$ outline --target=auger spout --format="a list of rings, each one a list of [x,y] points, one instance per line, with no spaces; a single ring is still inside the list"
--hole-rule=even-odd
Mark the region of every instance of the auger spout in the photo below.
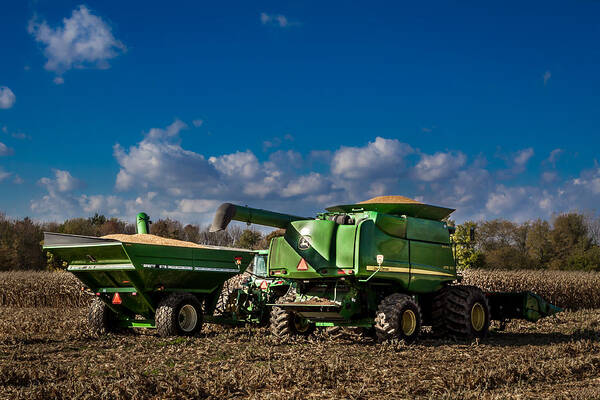
[[[284,214],[265,210],[241,206],[228,203],[223,203],[216,211],[213,222],[209,232],[217,232],[225,229],[232,220],[280,228],[286,228],[291,222],[301,220],[308,220],[313,218],[302,217],[288,214]]]

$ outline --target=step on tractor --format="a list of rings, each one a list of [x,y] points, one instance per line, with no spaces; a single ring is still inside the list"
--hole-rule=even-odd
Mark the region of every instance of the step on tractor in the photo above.
[[[379,341],[399,339],[412,343],[419,335],[423,325],[431,326],[433,333],[439,336],[469,339],[485,337],[492,320],[505,321],[519,318],[534,322],[561,310],[532,292],[508,293],[486,292],[477,287],[461,284],[461,276],[457,271],[455,259],[454,227],[448,225],[444,220],[455,210],[426,204],[400,196],[381,196],[359,203],[330,207],[313,218],[303,217],[225,203],[218,208],[210,231],[223,230],[233,220],[285,229],[285,235],[271,240],[267,261],[268,276],[288,282],[290,290],[271,304],[270,330],[276,336],[309,334],[317,327],[357,327],[374,334]]]
[[[267,305],[275,302],[289,291],[289,283],[279,277],[269,277],[266,266],[267,252],[223,247],[199,245],[192,243],[166,239],[149,234],[149,217],[144,213],[139,213],[137,235],[110,235],[104,238],[44,232],[44,249],[67,266],[67,270],[72,273],[85,285],[84,289],[94,297],[89,307],[88,320],[91,332],[99,334],[130,328],[154,328],[162,336],[192,336],[202,329],[203,322],[230,325],[236,325],[248,323],[268,324],[271,307]]]

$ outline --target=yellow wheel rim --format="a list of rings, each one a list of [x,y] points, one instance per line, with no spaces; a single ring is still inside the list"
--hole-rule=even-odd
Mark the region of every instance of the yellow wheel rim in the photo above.
[[[411,310],[409,309],[404,311],[402,315],[401,324],[402,330],[405,336],[409,336],[413,334],[416,329],[417,323],[416,314]]]
[[[486,317],[484,307],[480,303],[476,302],[473,306],[471,312],[471,322],[472,326],[475,331],[480,331],[484,328]]]

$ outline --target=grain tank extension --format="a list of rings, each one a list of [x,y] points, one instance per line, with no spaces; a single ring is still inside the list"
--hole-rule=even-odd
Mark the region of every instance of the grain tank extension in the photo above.
[[[399,338],[409,341],[416,340],[422,325],[430,325],[438,335],[470,338],[486,336],[491,319],[501,320],[520,318],[533,321],[561,310],[532,293],[486,293],[477,287],[461,285],[454,257],[454,244],[450,235],[453,229],[443,220],[455,210],[426,204],[400,196],[382,196],[360,203],[334,206],[312,219],[224,203],[217,211],[212,230],[224,229],[232,219],[286,229],[285,236],[274,238],[269,245],[268,274],[288,281],[297,289],[281,300],[271,311],[271,331],[276,335],[309,333],[316,326],[352,326],[374,331],[380,340]]]

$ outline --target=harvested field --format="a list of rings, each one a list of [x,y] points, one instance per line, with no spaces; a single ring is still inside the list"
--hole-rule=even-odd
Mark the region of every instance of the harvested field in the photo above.
[[[432,339],[426,335],[415,345],[406,346],[400,343],[376,345],[370,339],[334,340],[319,334],[313,337],[282,340],[268,335],[266,329],[247,327],[231,329],[208,325],[198,337],[162,339],[152,333],[116,335],[94,338],[87,334],[84,323],[86,310],[82,308],[28,308],[0,307],[0,398],[31,399],[56,398],[60,399],[151,398],[267,398],[272,399],[385,398],[558,398],[581,399],[600,398],[600,310],[566,312],[534,324],[511,321],[504,332],[496,332],[480,342],[466,343]]]

